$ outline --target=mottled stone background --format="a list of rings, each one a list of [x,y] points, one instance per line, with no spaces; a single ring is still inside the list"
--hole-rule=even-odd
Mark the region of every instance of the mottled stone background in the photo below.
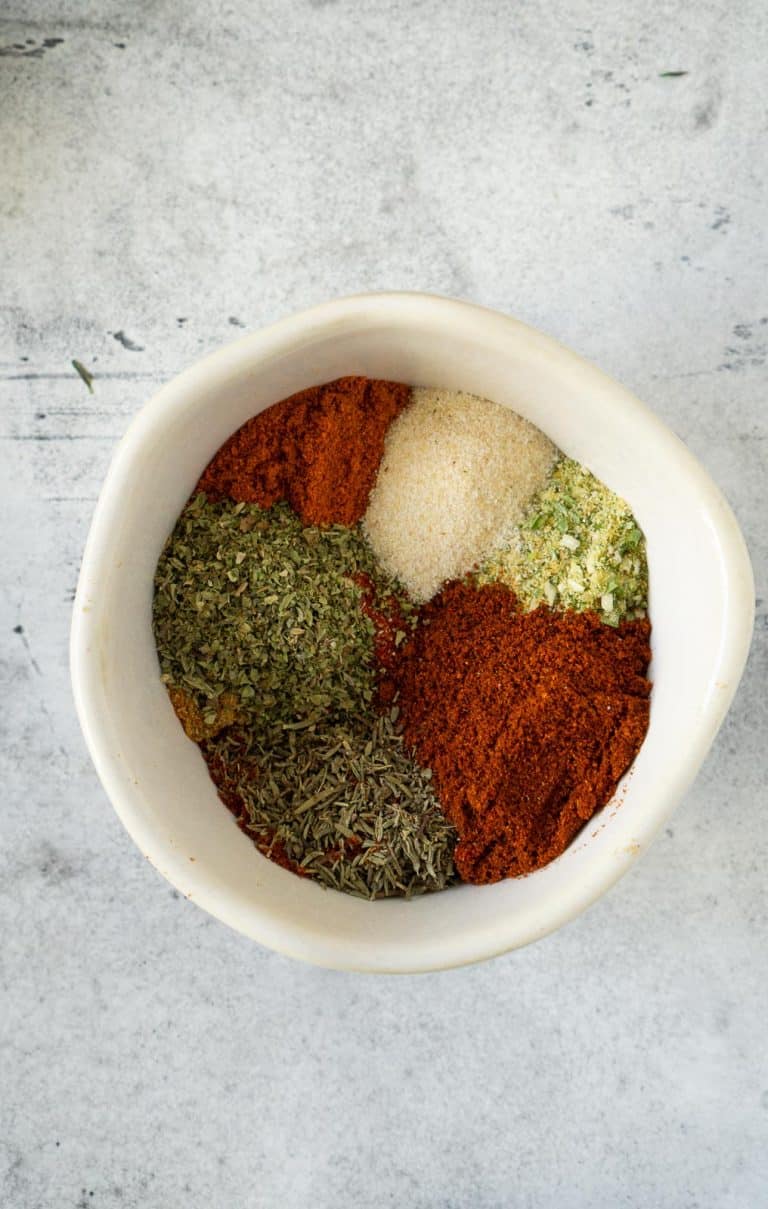
[[[559,0],[223,0],[4,0],[0,13],[0,391],[2,403],[2,781],[0,1081],[0,1203],[2,1209],[431,1206],[458,1209],[648,1206],[750,1209],[765,1203],[768,1169],[766,802],[766,352],[768,348],[766,2]],[[525,318],[597,361],[650,403],[698,455],[727,492],[750,542],[760,594],[754,650],[740,695],[696,785],[653,850],[612,893],[571,926],[536,946],[476,968],[420,978],[363,978],[305,968],[238,937],[183,900],[142,860],[107,803],[86,755],[72,708],[67,669],[68,618],[90,513],[114,443],[155,386],[231,336],[337,294],[394,286],[465,296]],[[97,374],[93,396],[70,368],[75,357]]]

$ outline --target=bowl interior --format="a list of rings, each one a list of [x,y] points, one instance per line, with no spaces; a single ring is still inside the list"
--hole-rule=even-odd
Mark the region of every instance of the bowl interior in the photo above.
[[[75,605],[72,657],[77,704],[91,753],[112,802],[142,851],[182,892],[227,922],[270,946],[326,965],[374,970],[424,970],[478,960],[539,937],[580,911],[627,869],[665,819],[700,765],[737,685],[749,642],[753,599],[749,563],[737,525],[719,492],[678,439],[629,393],[581,359],[522,324],[477,307],[418,295],[383,295],[335,302],[246,337],[190,369],[163,389],[137,417],[116,454],[94,518]],[[296,878],[261,856],[219,802],[197,748],[184,737],[160,681],[151,628],[152,582],[160,550],[203,467],[224,439],[252,414],[299,389],[346,374],[359,374],[475,392],[518,410],[629,502],[647,536],[653,630],[653,688],[650,730],[633,768],[612,801],[557,861],[532,875],[486,887],[464,886],[412,901],[363,902]]]

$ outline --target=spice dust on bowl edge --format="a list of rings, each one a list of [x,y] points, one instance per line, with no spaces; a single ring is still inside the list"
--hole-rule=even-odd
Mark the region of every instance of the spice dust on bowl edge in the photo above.
[[[76,596],[71,649],[74,695],[89,750],[109,797],[138,846],[174,885],[208,911],[264,944],[317,964],[360,970],[414,972],[475,962],[539,938],[578,914],[617,880],[649,843],[695,775],[733,697],[746,657],[752,626],[752,574],[742,536],[720,492],[678,439],[627,391],[554,341],[507,317],[467,304],[424,295],[382,294],[338,300],[244,337],[172,380],[139,413],[116,452],[94,516]],[[231,433],[277,400],[349,375],[478,396],[503,405],[549,437],[571,462],[580,464],[628,504],[647,540],[653,654],[651,723],[629,778],[557,859],[530,874],[487,885],[462,885],[414,899],[369,901],[328,891],[260,856],[221,807],[199,750],[185,737],[159,675],[152,629],[153,579],[163,546],[203,470]],[[607,616],[626,602],[608,588],[595,597]],[[692,591],[709,606],[693,617],[684,606]],[[563,591],[590,586],[575,575]],[[539,549],[541,533],[536,529],[530,545]]]

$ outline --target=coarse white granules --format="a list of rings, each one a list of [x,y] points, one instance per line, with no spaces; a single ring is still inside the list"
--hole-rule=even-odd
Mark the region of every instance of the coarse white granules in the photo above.
[[[387,434],[382,460],[363,522],[370,544],[386,571],[398,577],[416,602],[428,600],[446,581],[468,573],[518,524],[533,493],[544,484],[557,453],[556,447],[539,429],[506,407],[466,393],[417,386],[408,407],[394,421]]]

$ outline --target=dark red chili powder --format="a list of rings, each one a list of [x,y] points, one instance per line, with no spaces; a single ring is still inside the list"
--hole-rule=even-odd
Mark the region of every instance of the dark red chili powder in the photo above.
[[[411,388],[404,384],[361,377],[347,377],[300,392],[274,405],[250,419],[223,444],[201,476],[196,489],[212,499],[226,498],[257,503],[265,508],[285,499],[306,524],[354,524],[363,516],[383,452],[384,440],[389,425],[409,401]]]
[[[559,856],[590,817],[607,802],[641,746],[649,721],[650,624],[646,621],[625,622],[616,629],[603,624],[595,614],[551,611],[542,606],[527,614],[520,611],[513,593],[502,584],[477,587],[468,582],[453,582],[421,610],[418,628],[383,682],[385,700],[397,692],[405,738],[421,764],[431,768],[442,807],[460,834],[454,862],[462,879],[483,884],[530,872]]]
[[[374,651],[379,669],[384,673],[393,666],[398,656],[398,633],[402,640],[409,634],[411,628],[403,613],[400,602],[396,596],[392,594],[382,597],[377,594],[376,585],[370,576],[362,571],[350,577],[362,591],[360,606],[364,614],[372,620],[374,627]]]

